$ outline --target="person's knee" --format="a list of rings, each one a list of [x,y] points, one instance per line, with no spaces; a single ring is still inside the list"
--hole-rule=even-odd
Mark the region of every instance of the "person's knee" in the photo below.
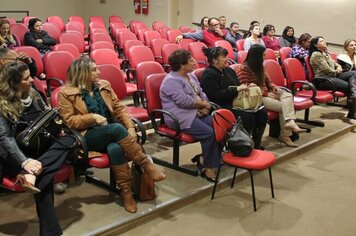
[[[110,125],[109,134],[110,135],[115,138],[121,136],[125,137],[126,135],[127,137],[128,133],[126,129],[123,125],[116,123]]]

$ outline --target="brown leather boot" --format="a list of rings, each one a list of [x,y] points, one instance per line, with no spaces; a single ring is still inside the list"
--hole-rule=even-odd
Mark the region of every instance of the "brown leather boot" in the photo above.
[[[111,166],[112,173],[114,174],[115,180],[117,184],[120,189],[120,194],[122,198],[124,204],[125,210],[131,213],[135,213],[137,210],[137,205],[132,195],[132,176],[130,167],[127,162],[126,164]]]
[[[127,159],[127,160],[131,161],[132,160],[135,164],[140,165],[151,179],[156,182],[160,181],[166,178],[166,175],[159,170],[151,161],[143,151],[141,146],[129,135],[126,137],[118,142],[126,155]]]

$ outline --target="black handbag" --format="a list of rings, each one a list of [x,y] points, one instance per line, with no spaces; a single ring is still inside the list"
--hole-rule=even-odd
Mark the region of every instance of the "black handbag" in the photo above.
[[[23,152],[30,157],[36,158],[37,156],[42,154],[46,151],[53,141],[57,142],[61,145],[69,149],[73,148],[77,145],[75,137],[71,131],[63,122],[60,117],[58,109],[44,110],[38,117],[23,130],[17,134],[16,139],[18,145]],[[74,141],[72,146],[68,146],[58,140],[57,136],[64,136],[66,135],[71,135]]]
[[[226,147],[227,145],[228,150],[232,152],[235,156],[242,157],[248,157],[252,151],[254,147],[254,142],[250,135],[243,127],[241,118],[239,117],[235,123],[233,123],[227,119],[219,113],[214,114],[218,115],[224,120],[230,124],[232,124],[232,128],[228,131],[225,137]],[[223,127],[217,120],[214,115],[214,119],[217,124],[224,130],[227,130],[223,128]]]

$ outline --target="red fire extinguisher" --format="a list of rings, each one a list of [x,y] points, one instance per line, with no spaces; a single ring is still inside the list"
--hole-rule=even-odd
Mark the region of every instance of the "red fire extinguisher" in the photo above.
[[[141,0],[134,0],[134,5],[135,13],[137,14],[141,14]]]
[[[144,14],[148,14],[149,4],[149,0],[142,0],[142,13]]]

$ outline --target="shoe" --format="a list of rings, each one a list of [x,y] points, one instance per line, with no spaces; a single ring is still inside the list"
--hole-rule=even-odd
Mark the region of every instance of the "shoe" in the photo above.
[[[61,194],[65,193],[67,187],[64,183],[60,182],[56,183],[54,185],[54,193],[59,194]]]
[[[292,142],[290,138],[288,137],[283,137],[279,136],[278,140],[279,138],[279,142],[280,141],[286,145],[286,146],[291,147],[298,147],[298,145]]]
[[[307,129],[303,129],[299,128],[299,127],[295,122],[294,120],[290,120],[286,123],[285,127],[286,129],[290,129],[295,133],[299,134],[302,133],[307,132]]]
[[[206,179],[210,182],[215,182],[216,180],[216,176],[215,172],[213,168],[207,168],[203,169],[203,170],[201,174],[201,178],[202,177]]]
[[[21,184],[21,185],[26,192],[33,193],[39,193],[42,191],[36,187],[31,183],[27,180],[24,174],[18,174],[16,178],[16,184]]]
[[[199,154],[195,156],[190,160],[194,163],[196,163],[197,168],[199,173],[201,174],[203,171],[203,155],[201,154]]]

